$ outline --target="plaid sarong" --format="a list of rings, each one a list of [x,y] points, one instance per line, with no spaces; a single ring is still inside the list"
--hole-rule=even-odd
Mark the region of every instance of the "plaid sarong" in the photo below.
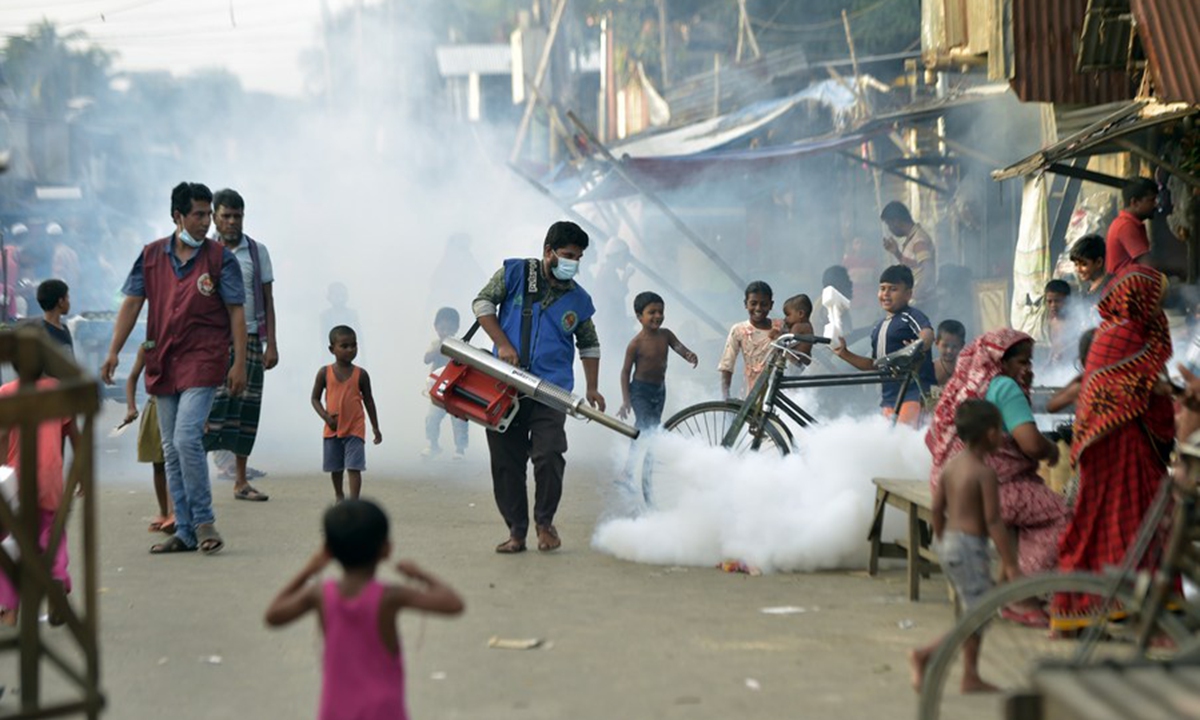
[[[206,451],[226,450],[240,456],[249,456],[255,443],[261,407],[264,374],[263,357],[263,347],[258,335],[252,334],[247,337],[246,366],[247,385],[245,391],[238,397],[230,396],[227,386],[223,385],[218,388],[207,422],[204,446]],[[232,348],[230,354],[232,364]]]

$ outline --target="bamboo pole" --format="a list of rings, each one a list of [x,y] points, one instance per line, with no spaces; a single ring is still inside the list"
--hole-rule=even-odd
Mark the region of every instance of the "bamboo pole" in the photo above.
[[[658,285],[668,294],[673,296],[684,307],[719,334],[726,334],[727,328],[694,303],[686,294],[674,288],[672,284],[640,260],[633,255],[631,245],[630,264]],[[536,179],[530,176],[514,163],[509,163],[510,169],[523,179],[542,195],[550,200],[575,221],[590,232],[602,237],[609,237],[620,240],[630,246],[628,241],[605,229],[600,227],[585,217],[569,205],[556,198],[549,190]]]
[[[555,40],[568,0],[558,0],[553,12],[550,22],[546,42],[544,46],[535,72],[533,85],[540,88],[549,64],[551,53]],[[531,92],[525,106],[509,161],[515,162],[519,155],[529,128],[536,99]]]
[[[720,269],[725,276],[734,284],[740,293],[748,283],[693,230],[660,198],[630,175],[622,166],[620,162],[598,139],[595,135],[574,113],[569,111],[567,116],[610,163],[614,171],[631,186],[654,205],[670,220],[677,230],[681,233]]]

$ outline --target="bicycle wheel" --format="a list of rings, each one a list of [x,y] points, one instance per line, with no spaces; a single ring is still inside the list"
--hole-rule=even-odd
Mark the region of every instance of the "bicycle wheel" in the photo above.
[[[919,702],[918,717],[922,720],[937,720],[944,713],[946,717],[980,716],[989,710],[994,712],[1007,694],[1031,688],[1031,678],[1038,663],[1044,660],[1073,660],[1084,642],[1082,633],[1079,639],[1053,639],[1046,628],[1032,628],[1000,617],[1001,610],[1009,606],[1039,604],[1061,591],[1095,597],[1098,607],[1111,593],[1118,576],[1084,573],[1029,576],[996,588],[962,616],[927,663]],[[1124,580],[1114,597],[1126,617],[1121,621],[1106,622],[1102,639],[1092,645],[1087,657],[1077,660],[1083,664],[1092,664],[1108,660],[1133,659],[1137,654],[1135,641],[1140,618],[1131,581]],[[973,634],[983,631],[979,655],[979,674],[985,681],[998,687],[1002,694],[962,694],[949,688],[953,668],[960,664],[963,645]],[[1178,643],[1190,636],[1183,624],[1172,615],[1161,613],[1155,619],[1156,630]],[[1149,654],[1158,657],[1167,654],[1155,651]]]
[[[664,430],[690,438],[698,438],[712,446],[721,446],[725,436],[742,406],[742,402],[730,400],[699,403],[681,410],[664,423]],[[758,451],[787,455],[791,450],[787,429],[777,417],[770,415],[764,427]],[[752,421],[748,420],[737,436],[731,450],[739,454],[751,451],[757,427]]]

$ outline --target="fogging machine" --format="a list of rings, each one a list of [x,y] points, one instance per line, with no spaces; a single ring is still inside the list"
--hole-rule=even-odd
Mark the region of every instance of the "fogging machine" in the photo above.
[[[577,418],[591,420],[633,439],[639,437],[639,430],[591,407],[584,399],[523,369],[509,364],[459,338],[447,337],[442,341],[441,352],[451,360],[440,373],[431,375],[433,385],[429,393],[432,402],[454,417],[471,421],[502,433],[506,430],[517,413],[522,396]]]

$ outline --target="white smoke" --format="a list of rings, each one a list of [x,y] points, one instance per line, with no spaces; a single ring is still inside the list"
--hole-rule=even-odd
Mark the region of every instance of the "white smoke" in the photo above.
[[[727,560],[741,561],[763,571],[806,571],[863,566],[874,497],[873,477],[928,478],[931,462],[920,432],[875,417],[863,420],[842,419],[807,430],[797,436],[798,451],[785,457],[763,452],[740,455],[668,433],[651,436],[653,505],[639,513],[605,520],[595,529],[593,547],[623,559],[650,564],[712,566]]]

